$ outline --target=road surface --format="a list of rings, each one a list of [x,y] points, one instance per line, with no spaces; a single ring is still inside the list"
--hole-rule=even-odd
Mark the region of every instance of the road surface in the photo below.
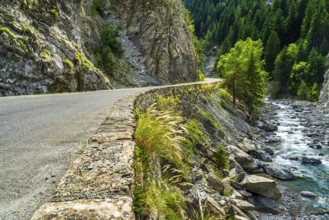
[[[7,220],[28,219],[32,216],[34,211],[48,199],[52,194],[60,179],[64,174],[69,165],[73,161],[79,156],[78,152],[84,142],[96,131],[98,127],[105,119],[114,103],[119,99],[125,96],[139,92],[146,89],[121,89],[123,90],[102,91],[79,93],[10,97],[0,98],[0,219]]]
[[[69,166],[79,155],[79,151],[84,143],[97,129],[109,114],[111,108],[116,101],[125,96],[134,94],[151,88],[136,88],[117,90],[77,93],[46,95],[39,95],[12,97],[0,97],[0,220],[6,220],[29,219],[37,209],[51,197],[59,181]],[[220,81],[217,79],[207,79],[206,82],[215,82]]]

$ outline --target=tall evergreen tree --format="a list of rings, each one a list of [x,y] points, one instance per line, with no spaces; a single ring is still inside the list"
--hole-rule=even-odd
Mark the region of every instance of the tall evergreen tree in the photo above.
[[[274,70],[274,65],[276,57],[280,51],[280,39],[276,31],[272,31],[266,43],[265,52],[266,69],[269,73],[270,72]]]
[[[223,55],[218,63],[217,68],[219,72],[225,79],[225,84],[233,96],[233,104],[235,105],[237,97],[242,102],[247,105],[250,114],[258,111],[262,104],[265,96],[265,81],[267,76],[267,72],[264,69],[265,60],[262,60],[263,48],[261,41],[254,41],[250,38],[248,38],[244,41],[240,40],[234,46],[227,54]]]

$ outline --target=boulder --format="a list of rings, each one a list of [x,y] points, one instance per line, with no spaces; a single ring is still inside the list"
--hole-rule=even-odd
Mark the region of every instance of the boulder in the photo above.
[[[212,197],[208,196],[206,198],[205,207],[209,209],[214,213],[215,213],[220,216],[226,216],[226,212],[225,211]]]
[[[232,203],[240,209],[243,210],[255,210],[255,206],[247,201],[239,199],[232,199],[232,201],[231,199]]]
[[[273,156],[274,155],[274,151],[269,147],[266,147],[265,149],[264,147],[264,151],[270,155]]]
[[[295,178],[295,176],[288,170],[283,168],[278,165],[274,164],[264,164],[263,168],[265,169],[266,173],[273,177],[278,178],[276,179],[287,180],[294,180]]]
[[[235,199],[244,199],[244,198],[238,191],[234,190],[233,189],[232,196],[231,194],[230,198]]]
[[[275,200],[262,196],[258,196],[249,200],[253,204],[254,204],[256,210],[258,211],[270,213],[275,214],[279,214],[280,212],[280,207],[279,203]]]
[[[261,151],[256,151],[250,152],[250,155],[254,158],[258,159],[262,161],[268,162],[272,162],[272,160],[269,154],[264,151],[259,150]]]
[[[281,138],[279,137],[274,136],[270,136],[266,142],[269,143],[276,143],[281,142]]]
[[[321,160],[313,158],[306,157],[302,157],[301,161],[303,165],[304,164],[317,165],[321,164]]]
[[[253,193],[257,194],[276,200],[280,198],[281,198],[281,194],[280,190],[279,190],[276,182],[272,179],[257,175],[249,175],[245,177],[245,178],[241,183],[242,186],[247,190]]]
[[[257,126],[262,129],[268,132],[273,132],[277,130],[278,128],[278,126],[274,124],[270,124],[270,123],[262,121],[259,121]]]
[[[258,169],[258,165],[257,165],[252,157],[240,149],[234,146],[230,145],[228,148],[230,153],[233,154],[235,161],[239,163],[246,171],[251,172],[252,172]]]
[[[224,185],[214,174],[210,173],[209,174],[207,178],[207,181],[210,186],[215,190],[219,192],[221,194],[223,193],[224,189]]]
[[[255,144],[252,143],[252,141],[246,138],[244,138],[242,143],[239,144],[239,148],[245,152],[248,152],[246,153],[250,152],[257,151],[257,149],[255,145]]]

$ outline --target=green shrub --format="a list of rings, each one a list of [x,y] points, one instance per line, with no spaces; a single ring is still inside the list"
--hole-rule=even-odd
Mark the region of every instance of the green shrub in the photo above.
[[[59,9],[55,6],[53,6],[50,10],[50,12],[53,16],[57,18],[59,15]]]
[[[105,10],[107,10],[106,4],[104,0],[93,0],[92,9],[92,13],[93,15],[97,14],[99,15],[103,15]]]
[[[178,187],[174,186],[166,181],[162,180],[152,181],[147,183],[144,187],[137,186],[134,191],[134,210],[137,214],[148,213],[157,213],[160,220],[161,219],[170,219],[174,220],[178,219],[182,219],[181,212],[184,205],[182,193]]]
[[[134,210],[138,216],[149,213],[157,213],[160,219],[182,219],[181,212],[183,204],[182,193],[175,184],[181,180],[180,175],[184,172],[185,166],[183,160],[183,152],[179,144],[183,138],[185,130],[182,125],[183,121],[181,117],[174,115],[169,111],[160,111],[154,104],[145,111],[135,110],[135,116],[137,120],[137,125],[135,133],[135,140],[137,147],[135,147],[135,161],[134,165],[135,173],[134,202]],[[156,175],[161,169],[161,175]]]
[[[205,77],[201,70],[198,69],[197,71],[198,77],[198,81],[204,81]]]
[[[76,55],[75,59],[85,68],[88,69],[92,69],[90,68],[94,67],[93,63],[90,62],[82,53],[78,52]]]
[[[118,30],[111,25],[107,25],[103,27],[101,34],[101,39],[99,49],[95,52],[95,56],[98,66],[99,66],[103,69],[109,74],[113,74],[116,70],[121,68],[119,58],[121,58],[124,52],[119,41],[118,40],[119,34]]]
[[[229,169],[229,163],[228,154],[226,150],[223,146],[219,146],[216,150],[212,159],[214,159],[213,160],[219,169]]]
[[[307,93],[306,97],[308,101],[314,102],[318,101],[319,97],[319,89],[317,83],[314,83],[311,89],[309,89],[309,91]]]
[[[162,95],[157,95],[156,97],[156,101],[158,109],[162,111],[168,111],[172,112],[172,113],[177,115],[181,115],[181,112],[179,111],[177,111],[179,107],[180,101],[179,97],[170,96],[168,97],[160,96]]]
[[[187,125],[186,129],[187,129],[188,136],[181,142],[182,146],[190,153],[193,153],[194,149],[199,145],[210,145],[209,141],[208,141],[203,132],[201,129],[203,126],[195,120],[190,120]]]
[[[298,97],[305,100],[307,96],[308,90],[307,84],[306,84],[304,80],[302,80],[298,88],[297,93]]]
[[[135,139],[136,145],[148,152],[148,154],[157,154],[161,157],[166,159],[174,164],[178,165],[182,159],[182,151],[179,144],[182,139],[182,136],[184,132],[182,125],[183,119],[180,117],[171,115],[170,112],[162,112],[156,109],[155,105],[152,106],[142,113],[138,113],[138,117],[137,126],[135,133]]]

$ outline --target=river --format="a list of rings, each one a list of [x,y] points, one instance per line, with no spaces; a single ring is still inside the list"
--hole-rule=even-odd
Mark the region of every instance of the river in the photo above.
[[[267,104],[271,104],[274,111],[272,115],[267,116],[272,122],[278,124],[278,130],[271,135],[275,143],[269,144],[275,152],[273,158],[273,163],[279,164],[284,167],[293,172],[298,178],[292,181],[278,181],[283,185],[287,187],[292,191],[299,195],[303,191],[308,191],[318,195],[315,197],[307,197],[299,196],[302,204],[306,211],[310,213],[327,213],[327,215],[321,215],[315,219],[325,219],[329,218],[328,214],[329,208],[329,147],[328,143],[329,139],[329,114],[325,112],[327,110],[318,108],[311,104],[305,102],[287,101],[280,100],[278,101],[267,101]],[[300,160],[304,157],[320,160],[322,164],[316,165],[303,164]]]

